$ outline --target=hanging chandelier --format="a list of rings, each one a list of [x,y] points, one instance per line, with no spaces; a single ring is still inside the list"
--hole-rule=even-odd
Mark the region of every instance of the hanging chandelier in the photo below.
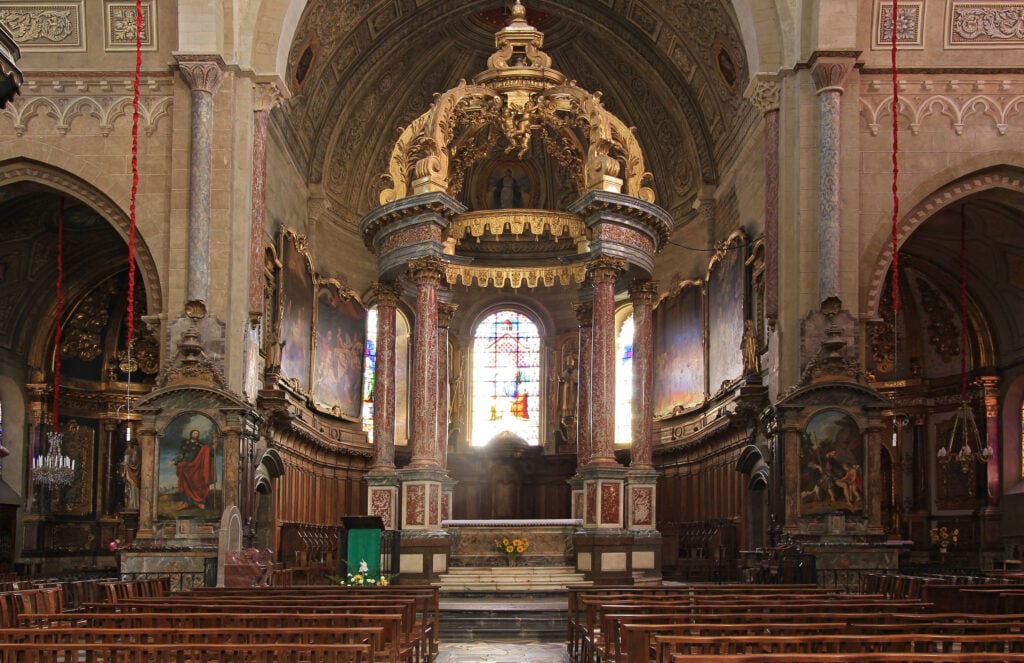
[[[51,432],[47,434],[48,446],[46,454],[37,454],[32,460],[32,470],[35,483],[50,487],[63,487],[69,485],[73,481],[75,473],[75,460],[63,454],[62,449],[62,433]]]
[[[939,448],[937,455],[940,462],[947,464],[954,461],[958,462],[962,473],[969,474],[973,463],[986,464],[993,455],[993,451],[987,443],[982,443],[967,394],[968,379],[967,370],[967,332],[968,328],[966,274],[966,215],[965,206],[961,204],[960,279],[961,328],[960,343],[961,373],[961,398],[960,405],[953,419],[953,425],[946,445]]]

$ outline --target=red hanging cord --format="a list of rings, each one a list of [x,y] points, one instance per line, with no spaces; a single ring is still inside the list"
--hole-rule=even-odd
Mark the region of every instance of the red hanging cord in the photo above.
[[[891,13],[892,20],[891,31],[891,62],[893,95],[892,100],[892,165],[892,189],[893,201],[892,224],[892,237],[891,241],[893,258],[892,267],[892,296],[894,315],[898,315],[900,302],[899,295],[899,258],[898,235],[899,201],[898,176],[899,172],[898,151],[899,99],[899,76],[897,64],[897,26],[898,0],[892,0]]]
[[[60,348],[62,332],[62,312],[63,250],[63,221],[65,200],[61,196],[57,220],[57,269],[55,315],[54,369],[53,387],[52,424],[52,433],[59,433],[58,417],[59,413],[59,399],[61,364]]]
[[[960,277],[961,332],[960,342],[961,378],[961,401],[967,403],[967,387],[968,383],[967,372],[967,342],[968,322],[966,276],[966,216],[965,205],[961,204]]]
[[[138,158],[138,140],[140,85],[142,58],[142,41],[143,23],[142,0],[136,0],[136,57],[133,87],[133,103],[131,160],[132,178],[130,205],[130,224],[128,238],[128,282],[126,315],[127,319],[127,343],[129,358],[133,341],[134,329],[134,296],[136,271],[135,266],[134,248],[136,229],[136,204],[139,179]],[[130,380],[131,367],[129,359],[128,375]]]

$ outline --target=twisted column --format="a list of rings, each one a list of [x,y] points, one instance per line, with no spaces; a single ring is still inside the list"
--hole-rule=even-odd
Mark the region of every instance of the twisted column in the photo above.
[[[635,469],[647,469],[652,467],[653,403],[653,337],[652,306],[658,294],[658,285],[656,281],[648,280],[637,280],[630,283],[629,291],[633,309],[634,332],[633,339],[632,390],[632,422],[631,467]]]
[[[217,56],[178,56],[179,68],[183,78],[191,89],[191,139],[189,193],[189,240],[187,297],[189,302],[201,302],[205,307],[209,294],[209,271],[212,163],[213,95],[222,80],[222,61]]]
[[[593,335],[591,395],[592,405],[591,419],[592,453],[589,464],[593,466],[617,466],[614,452],[615,340],[614,305],[615,281],[624,271],[625,263],[622,259],[602,256],[587,262],[587,271],[593,286]]]
[[[436,441],[438,409],[437,379],[438,365],[438,288],[444,274],[442,261],[432,256],[408,261],[409,275],[417,287],[415,328],[413,350],[412,401],[413,412],[412,449],[411,468],[440,468]]]

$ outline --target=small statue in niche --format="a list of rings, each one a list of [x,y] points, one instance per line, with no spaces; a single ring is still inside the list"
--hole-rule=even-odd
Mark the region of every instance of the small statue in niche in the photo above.
[[[559,411],[560,418],[564,420],[568,417],[575,417],[577,409],[579,371],[578,371],[576,355],[570,352],[565,359],[564,366],[558,378],[560,386]]]
[[[141,471],[141,451],[137,440],[130,440],[125,450],[120,469],[124,481],[125,493],[125,503],[124,507],[126,511],[136,511],[140,508],[139,504]]]
[[[747,319],[744,323],[744,330],[741,343],[743,370],[744,377],[757,376],[761,372],[759,347],[753,321]]]

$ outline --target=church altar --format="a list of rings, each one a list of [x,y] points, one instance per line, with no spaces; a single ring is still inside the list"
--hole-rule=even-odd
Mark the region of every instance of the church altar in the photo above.
[[[443,520],[442,527],[448,532],[451,545],[450,567],[467,567],[507,566],[508,562],[504,553],[499,550],[494,541],[503,539],[525,538],[530,542],[527,550],[517,556],[516,566],[575,566],[574,531],[583,525],[581,519],[499,519],[495,520]]]

